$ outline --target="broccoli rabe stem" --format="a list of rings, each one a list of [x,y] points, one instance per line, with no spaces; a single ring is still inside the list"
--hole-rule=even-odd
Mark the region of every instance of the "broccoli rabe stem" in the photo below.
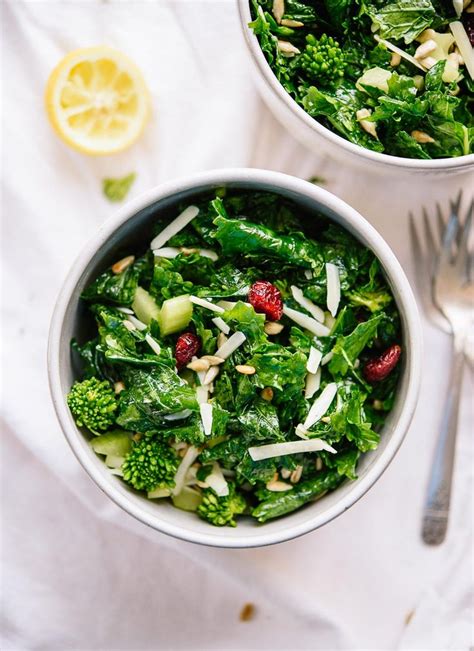
[[[299,508],[303,505],[326,491],[336,488],[343,478],[335,471],[326,470],[319,473],[316,477],[296,485],[291,491],[280,493],[276,493],[270,498],[262,502],[253,510],[252,514],[259,522],[263,523],[269,520],[289,513]]]

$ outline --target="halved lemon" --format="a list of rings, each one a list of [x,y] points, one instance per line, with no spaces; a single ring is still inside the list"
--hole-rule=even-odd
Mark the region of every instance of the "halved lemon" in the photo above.
[[[53,127],[64,142],[83,153],[94,155],[105,155],[121,151],[132,145],[141,135],[151,112],[151,104],[149,92],[139,69],[129,58],[119,51],[107,46],[97,46],[74,50],[65,56],[51,73],[46,86],[45,99],[48,115]]]

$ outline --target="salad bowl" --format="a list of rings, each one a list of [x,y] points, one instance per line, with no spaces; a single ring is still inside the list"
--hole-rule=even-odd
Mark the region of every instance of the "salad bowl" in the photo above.
[[[229,169],[200,173],[184,179],[165,183],[129,202],[101,227],[76,260],[59,295],[51,323],[48,353],[48,365],[51,394],[58,418],[69,445],[89,476],[115,503],[140,521],[159,531],[187,541],[221,547],[241,548],[273,544],[294,538],[318,528],[341,514],[365,494],[381,475],[394,457],[407,431],[415,408],[420,380],[421,358],[421,333],[416,303],[405,275],[390,248],[372,226],[359,214],[344,202],[325,190],[308,182],[279,173],[255,169]],[[402,368],[393,407],[384,423],[378,447],[362,456],[358,466],[358,479],[344,482],[331,492],[301,509],[281,518],[260,524],[245,516],[240,519],[237,528],[213,527],[193,514],[179,509],[161,500],[152,501],[135,492],[109,470],[95,453],[84,434],[75,422],[67,404],[67,396],[78,373],[71,355],[70,343],[72,339],[84,340],[91,336],[90,325],[80,298],[93,279],[126,251],[144,244],[158,216],[172,216],[184,202],[189,205],[218,188],[271,192],[293,202],[307,213],[318,212],[327,220],[344,229],[376,256],[395,301],[401,323]]]
[[[361,170],[384,174],[416,174],[423,175],[470,174],[474,169],[474,153],[453,157],[427,159],[403,157],[379,152],[351,142],[309,115],[304,109],[285,89],[268,63],[257,36],[249,25],[253,19],[250,8],[251,0],[237,0],[241,31],[245,41],[254,78],[263,100],[288,133],[316,154],[325,154]],[[287,56],[294,56],[291,52]]]

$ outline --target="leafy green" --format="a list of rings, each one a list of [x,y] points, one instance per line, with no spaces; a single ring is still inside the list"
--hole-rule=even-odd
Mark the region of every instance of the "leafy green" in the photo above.
[[[238,330],[244,333],[246,337],[246,345],[250,350],[254,350],[258,346],[265,343],[267,339],[264,331],[265,315],[256,313],[253,307],[245,303],[239,301],[233,307],[222,314],[221,318],[229,325],[232,330]]]
[[[406,44],[410,43],[423,31],[430,26],[436,14],[435,10],[430,0],[399,0],[394,2],[380,4],[374,2],[365,4],[365,11],[379,30],[380,35],[387,40],[396,40],[403,39]]]
[[[103,355],[106,362],[110,364],[127,363],[139,366],[152,366],[158,363],[172,363],[169,349],[163,347],[160,356],[155,354],[144,340],[144,333],[137,330],[130,332],[124,324],[124,314],[102,305],[92,306],[98,322],[99,339],[100,343],[97,348]]]
[[[118,423],[122,428],[144,432],[158,428],[163,425],[165,415],[171,414],[185,410],[198,411],[198,406],[195,393],[172,369],[160,363],[145,371],[138,368],[127,368],[124,374],[124,378],[126,389],[120,393]]]
[[[125,198],[130,190],[132,185],[137,175],[133,172],[121,178],[104,178],[102,184],[104,195],[112,202],[120,202]]]
[[[252,515],[260,522],[262,523],[274,518],[290,513],[327,491],[335,488],[341,482],[340,473],[328,470],[320,473],[314,478],[294,486],[291,490],[275,494],[262,502],[252,511]]]
[[[380,437],[377,433],[372,430],[371,423],[366,420],[363,408],[366,396],[357,384],[351,383],[345,383],[338,388],[339,403],[340,407],[331,416],[331,426],[335,432],[345,437],[350,441],[354,442],[358,449],[363,452],[366,452],[377,447]]]
[[[125,270],[118,274],[114,273],[110,270],[104,272],[90,285],[84,290],[81,296],[84,299],[90,301],[103,301],[121,305],[128,306],[132,303],[140,278],[149,274],[152,262],[150,256],[147,255],[125,268]]]
[[[306,375],[306,356],[300,351],[293,352],[286,347],[272,343],[268,343],[259,347],[256,353],[248,360],[248,364],[256,369],[255,381],[259,387],[263,387],[267,386],[282,390],[288,385],[296,385],[299,389],[303,388]]]
[[[329,369],[333,376],[345,376],[356,360],[364,348],[373,340],[377,333],[377,329],[382,319],[382,315],[375,315],[363,323],[359,323],[349,335],[345,336],[339,336],[333,350],[333,356],[329,364]]]
[[[320,269],[324,259],[317,244],[297,235],[290,236],[277,234],[269,228],[246,221],[227,219],[223,217],[218,217],[213,221],[217,228],[214,236],[221,246],[225,256],[238,255],[255,258],[273,258],[303,267]]]
[[[322,91],[313,86],[308,88],[302,99],[303,106],[311,117],[324,116],[336,130],[352,142],[376,151],[383,151],[383,145],[363,130],[356,116],[356,112],[364,106],[365,100],[362,93],[346,84],[342,84],[332,91],[326,90]]]
[[[236,415],[243,435],[249,437],[253,440],[263,441],[268,440],[276,441],[283,440],[279,425],[278,414],[276,407],[269,402],[259,398]]]

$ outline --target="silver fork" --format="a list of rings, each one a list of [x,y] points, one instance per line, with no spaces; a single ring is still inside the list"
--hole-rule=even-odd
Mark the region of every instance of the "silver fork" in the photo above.
[[[473,318],[474,288],[472,281],[472,257],[469,252],[469,243],[473,212],[472,202],[462,223],[459,216],[462,197],[460,193],[456,201],[450,203],[449,219],[446,224],[438,205],[436,227],[432,229],[427,213],[423,209],[423,238],[418,236],[414,218],[410,212],[410,233],[419,293],[423,303],[430,302],[425,307],[427,316],[439,327],[453,335],[453,357],[448,390],[423,513],[422,537],[426,544],[438,545],[445,539],[448,522],[462,376],[469,342],[469,333]]]

